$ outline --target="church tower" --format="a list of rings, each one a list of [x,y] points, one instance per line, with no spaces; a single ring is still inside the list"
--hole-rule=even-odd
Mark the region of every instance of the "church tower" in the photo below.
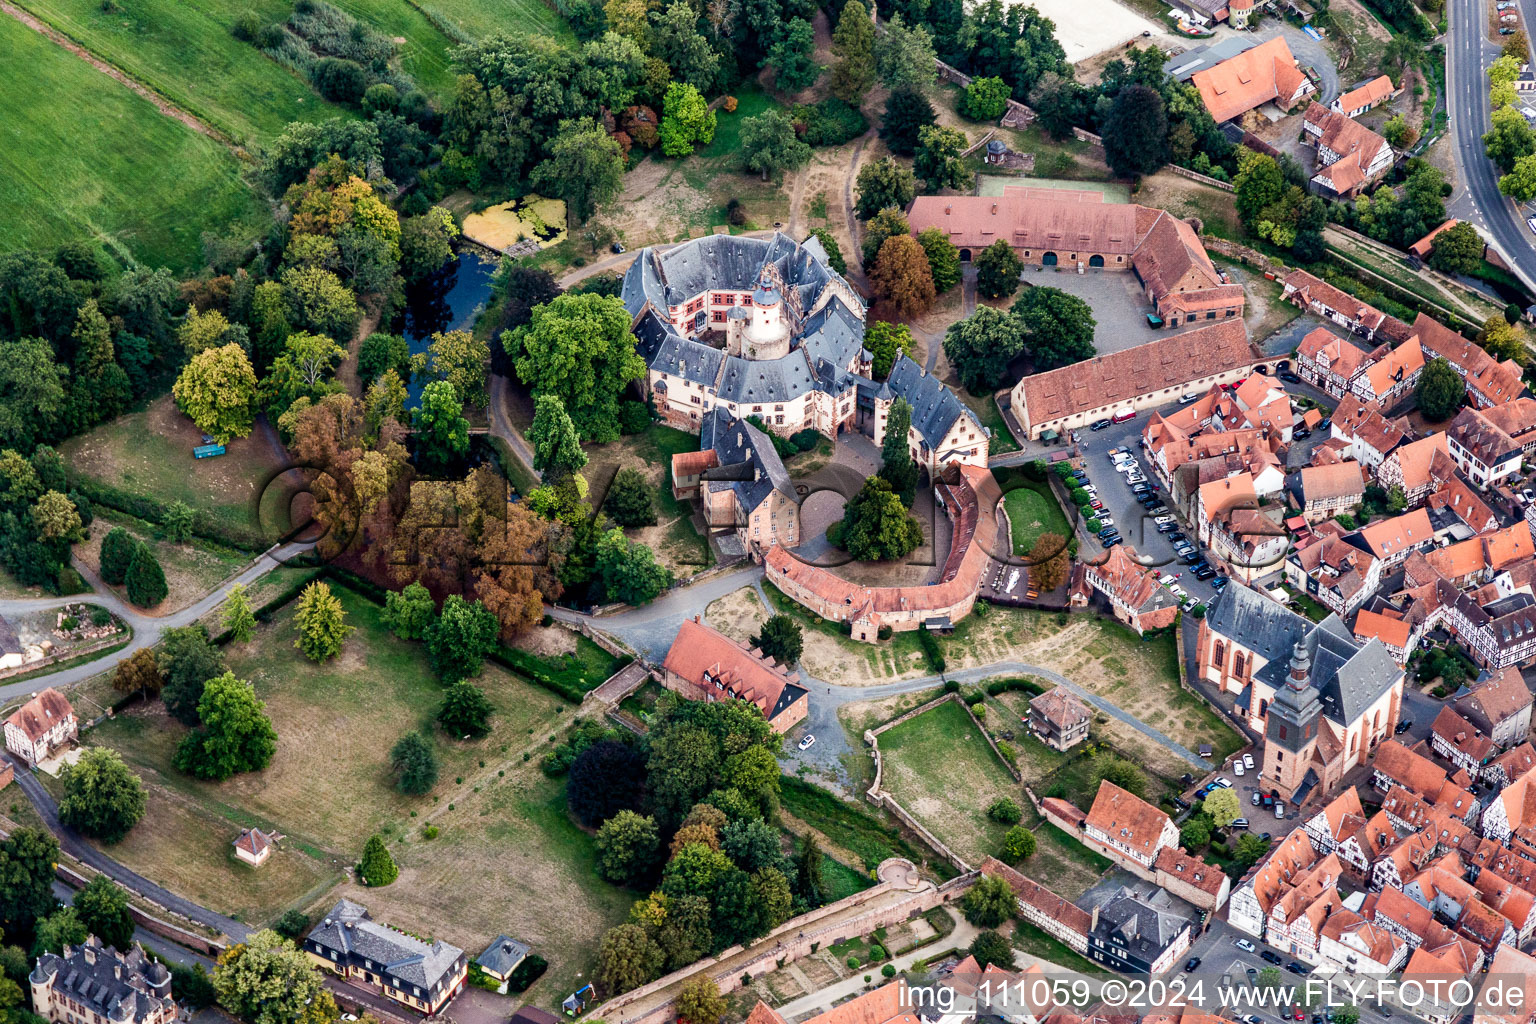
[[[1318,740],[1321,708],[1317,689],[1310,683],[1310,657],[1302,641],[1298,641],[1293,649],[1287,678],[1268,708],[1264,762],[1264,777],[1287,800],[1301,786]]]

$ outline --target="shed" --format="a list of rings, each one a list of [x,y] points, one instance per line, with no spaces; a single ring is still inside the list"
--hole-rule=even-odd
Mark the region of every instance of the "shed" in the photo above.
[[[530,946],[503,934],[497,936],[475,960],[475,964],[487,975],[499,981],[505,982],[530,952]]]
[[[541,1008],[530,1006],[524,1006],[515,1012],[510,1019],[510,1024],[559,1024],[559,1017]]]

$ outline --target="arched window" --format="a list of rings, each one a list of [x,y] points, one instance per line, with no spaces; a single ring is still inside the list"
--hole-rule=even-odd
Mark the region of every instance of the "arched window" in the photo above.
[[[1215,640],[1213,647],[1213,659],[1216,665],[1224,668],[1225,662],[1226,647],[1224,641],[1220,640]]]

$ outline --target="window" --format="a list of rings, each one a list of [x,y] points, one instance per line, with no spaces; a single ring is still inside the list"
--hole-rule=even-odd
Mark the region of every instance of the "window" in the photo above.
[[[1208,311],[1206,314],[1206,320],[1214,320],[1216,315],[1215,311]]]

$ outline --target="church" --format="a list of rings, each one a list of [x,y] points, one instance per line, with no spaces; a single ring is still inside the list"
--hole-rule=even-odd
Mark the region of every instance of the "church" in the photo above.
[[[1314,796],[1326,797],[1338,787],[1345,772],[1366,763],[1378,744],[1392,737],[1401,711],[1405,675],[1379,639],[1360,643],[1336,614],[1315,624],[1252,589],[1234,582],[1214,600],[1199,627],[1196,652],[1199,677],[1236,696],[1232,710],[1265,736],[1263,771],[1265,786],[1299,807]]]

